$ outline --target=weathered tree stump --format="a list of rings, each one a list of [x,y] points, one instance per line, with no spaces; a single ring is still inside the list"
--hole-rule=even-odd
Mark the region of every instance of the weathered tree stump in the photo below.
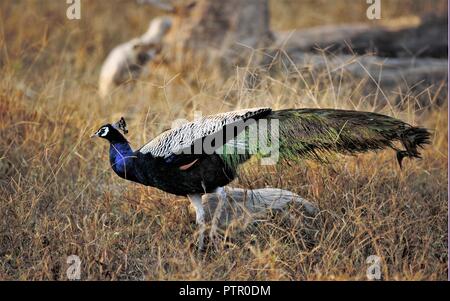
[[[269,28],[269,17],[267,0],[252,0],[242,1],[238,0],[220,1],[216,1],[198,0],[192,7],[188,6],[178,10],[174,17],[174,29],[167,39],[183,49],[191,49],[197,51],[228,48],[235,43],[243,43],[251,47],[255,47],[268,45],[268,42],[272,42],[272,37]]]
[[[171,65],[181,68],[190,63],[197,64],[200,60],[204,67],[213,66],[220,66],[224,69],[229,69],[240,64],[247,64],[250,56],[255,64],[259,59],[258,55],[253,55],[254,49],[267,47],[273,43],[273,36],[269,27],[269,17],[268,0],[248,0],[244,1],[238,0],[218,1],[198,0],[194,1],[172,1],[173,5],[172,13],[173,27],[166,38],[166,47],[164,51],[166,60],[171,62]]]

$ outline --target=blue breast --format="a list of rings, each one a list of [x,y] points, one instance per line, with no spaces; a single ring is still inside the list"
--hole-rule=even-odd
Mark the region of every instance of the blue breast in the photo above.
[[[110,145],[110,162],[113,169],[119,176],[124,177],[133,173],[133,161],[134,155],[132,150],[128,143],[115,143]]]

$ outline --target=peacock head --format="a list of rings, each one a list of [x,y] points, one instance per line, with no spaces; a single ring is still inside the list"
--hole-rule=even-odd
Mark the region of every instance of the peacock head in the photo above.
[[[91,138],[98,137],[106,139],[110,142],[118,142],[124,140],[126,140],[121,133],[126,134],[128,133],[127,127],[125,119],[122,116],[121,119],[117,122],[113,124],[106,124],[100,127],[91,137]]]

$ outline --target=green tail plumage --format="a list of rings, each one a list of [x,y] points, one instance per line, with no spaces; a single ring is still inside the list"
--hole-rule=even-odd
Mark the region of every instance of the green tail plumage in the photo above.
[[[424,128],[414,127],[397,119],[376,113],[328,109],[290,109],[271,112],[261,119],[267,119],[269,126],[273,126],[273,121],[277,121],[279,125],[279,159],[286,160],[311,159],[321,162],[327,162],[334,153],[349,154],[354,154],[362,152],[378,150],[385,148],[391,148],[397,151],[397,157],[400,167],[404,157],[420,158],[419,148],[430,143],[430,132]],[[246,135],[249,131],[244,131],[224,147],[225,151],[222,156],[227,165],[233,168],[246,160],[253,154],[261,154],[257,146],[254,146]],[[404,149],[398,149],[394,146],[394,142],[400,142]],[[274,142],[269,133],[269,143]],[[236,153],[236,149],[241,149],[241,154]],[[242,149],[245,149],[246,153],[242,155]]]

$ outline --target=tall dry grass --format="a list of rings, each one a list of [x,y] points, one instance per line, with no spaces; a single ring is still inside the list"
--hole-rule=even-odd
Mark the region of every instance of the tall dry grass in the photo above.
[[[192,118],[194,112],[215,113],[241,107],[270,105],[275,108],[319,106],[371,110],[377,95],[364,95],[360,88],[363,81],[346,77],[331,79],[328,72],[310,75],[311,80],[303,80],[307,71],[281,67],[276,73],[263,74],[257,86],[247,86],[245,79],[251,69],[242,68],[226,79],[216,78],[193,67],[187,70],[172,70],[157,64],[152,66],[152,76],[141,81],[134,87],[119,89],[110,99],[100,100],[96,93],[96,83],[100,64],[111,47],[143,31],[155,12],[149,7],[137,7],[133,1],[83,1],[81,21],[70,21],[65,19],[65,1],[2,1],[0,5],[0,75],[0,279],[66,279],[67,255],[76,254],[81,258],[81,279],[233,279],[237,280],[320,279],[366,279],[367,255],[380,255],[383,279],[447,279],[447,106],[415,114],[414,105],[402,110],[387,104],[382,112],[431,129],[433,133],[432,144],[423,151],[423,160],[407,161],[403,169],[399,169],[392,152],[388,151],[354,157],[341,157],[331,165],[323,166],[308,162],[287,168],[275,167],[258,170],[258,166],[246,167],[253,176],[238,180],[232,185],[246,187],[272,186],[289,189],[317,204],[321,210],[312,232],[306,232],[301,218],[287,221],[276,217],[248,230],[218,250],[199,255],[192,245],[197,228],[187,200],[122,180],[113,174],[109,167],[106,142],[88,140],[89,135],[102,124],[126,115],[129,122],[129,139],[135,149],[171,125],[175,118]],[[346,20],[347,16],[342,11],[333,19]],[[279,27],[288,26],[275,17],[272,23],[280,22]],[[415,101],[405,94],[404,102]]]

